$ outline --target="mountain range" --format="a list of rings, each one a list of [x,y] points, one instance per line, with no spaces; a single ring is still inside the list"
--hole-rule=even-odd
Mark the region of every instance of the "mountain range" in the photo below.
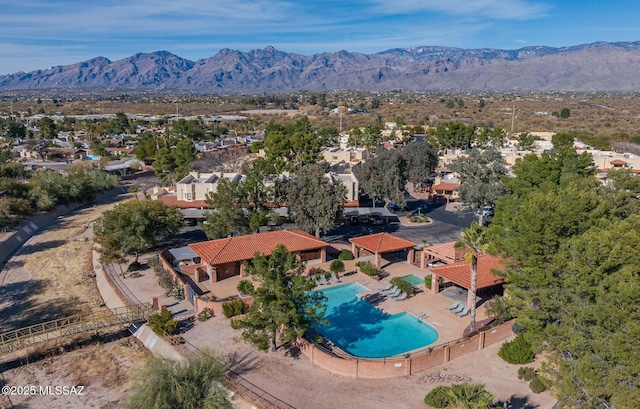
[[[297,91],[323,91],[343,89],[430,91],[511,91],[515,90],[566,91],[634,91],[640,89],[640,41],[610,43],[602,42],[557,48],[543,46],[527,47],[515,50],[484,49],[467,49],[433,46],[393,49],[371,54],[344,51],[306,55],[283,52],[270,46],[245,52],[223,48],[211,58],[191,61],[165,51],[138,54],[115,61],[100,57],[73,64],[25,73],[21,72],[0,76],[0,90],[105,89],[121,89],[180,90],[205,93],[229,94],[279,93]]]

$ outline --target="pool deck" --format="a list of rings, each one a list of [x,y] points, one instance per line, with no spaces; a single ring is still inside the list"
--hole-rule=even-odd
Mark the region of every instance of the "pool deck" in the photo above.
[[[395,314],[407,311],[412,314],[435,327],[440,336],[434,345],[445,343],[462,337],[464,329],[469,325],[470,319],[469,315],[460,318],[445,308],[456,300],[466,302],[466,298],[461,294],[449,289],[438,294],[434,294],[422,284],[414,287],[416,294],[402,301],[398,301],[385,297],[375,297],[372,305],[389,314]],[[383,269],[389,276],[379,281],[362,273],[356,272],[355,260],[345,261],[345,273],[340,275],[341,283],[335,283],[329,278],[330,285],[318,285],[317,289],[327,288],[350,283],[357,282],[366,287],[369,291],[358,294],[360,297],[368,295],[374,297],[376,293],[385,294],[377,289],[386,286],[391,278],[405,276],[411,274],[424,278],[429,272],[418,267],[404,262],[392,262],[382,259]],[[247,279],[236,276],[216,283],[199,283],[212,295],[219,299],[223,299],[236,296],[238,293],[236,288],[240,279]],[[481,306],[477,310],[476,320],[479,321],[487,318],[485,307]],[[329,272],[329,262],[321,264],[315,264],[309,267],[322,268]]]

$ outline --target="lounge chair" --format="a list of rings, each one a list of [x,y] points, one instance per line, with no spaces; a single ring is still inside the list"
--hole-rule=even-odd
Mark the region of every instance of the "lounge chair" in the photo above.
[[[460,304],[456,309],[451,310],[452,313],[456,314],[464,310],[466,307],[464,304]]]
[[[447,307],[445,307],[449,310],[454,310],[460,307],[461,303],[457,301],[456,300],[453,304]]]
[[[385,290],[384,291],[388,294],[390,294],[395,292],[399,289],[398,288],[395,284],[391,289]]]
[[[332,273],[331,276],[331,278],[334,282],[339,283],[342,281],[336,276],[336,273]]]
[[[319,278],[320,276],[320,283],[323,285],[327,285],[331,284],[329,283],[324,275],[320,275]]]
[[[407,294],[403,292],[401,294],[395,297],[391,297],[396,301],[401,301],[406,299],[407,298]]]
[[[314,281],[317,287],[318,286],[322,284],[318,281],[318,280],[317,276],[312,276],[312,278]]]
[[[386,291],[391,289],[393,285],[389,282],[383,287],[379,288],[379,291]]]
[[[461,311],[455,314],[458,315],[456,316],[463,317],[469,313],[469,308],[465,306],[462,311]]]
[[[397,297],[401,292],[402,291],[398,288],[392,293],[388,293],[387,296],[391,298]]]

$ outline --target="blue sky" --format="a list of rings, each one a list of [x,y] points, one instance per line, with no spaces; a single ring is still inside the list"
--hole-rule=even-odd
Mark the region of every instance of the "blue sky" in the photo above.
[[[611,2],[587,0],[263,0],[13,0],[0,0],[0,74],[49,68],[103,56],[113,61],[136,53],[166,50],[185,58],[196,60],[210,57],[223,47],[244,51],[271,45],[280,50],[308,55],[320,52],[345,51],[371,53],[389,49],[433,45],[466,48],[494,48],[511,49],[539,45],[559,47],[599,41],[640,41],[640,2],[628,0]]]

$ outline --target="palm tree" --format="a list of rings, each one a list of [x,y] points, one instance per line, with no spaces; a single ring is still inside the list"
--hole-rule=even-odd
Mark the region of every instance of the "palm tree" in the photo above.
[[[464,257],[466,262],[471,265],[470,290],[469,288],[467,303],[470,309],[471,322],[470,323],[470,331],[474,332],[476,328],[476,304],[477,280],[477,274],[478,256],[487,248],[486,240],[483,227],[477,223],[473,222],[469,228],[465,230],[462,236],[458,240],[456,246],[468,249]]]
[[[228,399],[229,391],[220,384],[224,381],[224,363],[209,355],[203,354],[200,359],[187,361],[186,363],[176,362],[160,358],[151,358],[138,374],[134,382],[133,392],[129,397],[126,408],[131,409],[170,409],[174,408],[205,409],[229,409],[233,407]]]
[[[484,389],[484,386],[480,384],[471,384],[466,382],[461,384],[452,385],[448,392],[450,405],[454,408],[459,409],[487,409],[493,407],[494,395]]]

